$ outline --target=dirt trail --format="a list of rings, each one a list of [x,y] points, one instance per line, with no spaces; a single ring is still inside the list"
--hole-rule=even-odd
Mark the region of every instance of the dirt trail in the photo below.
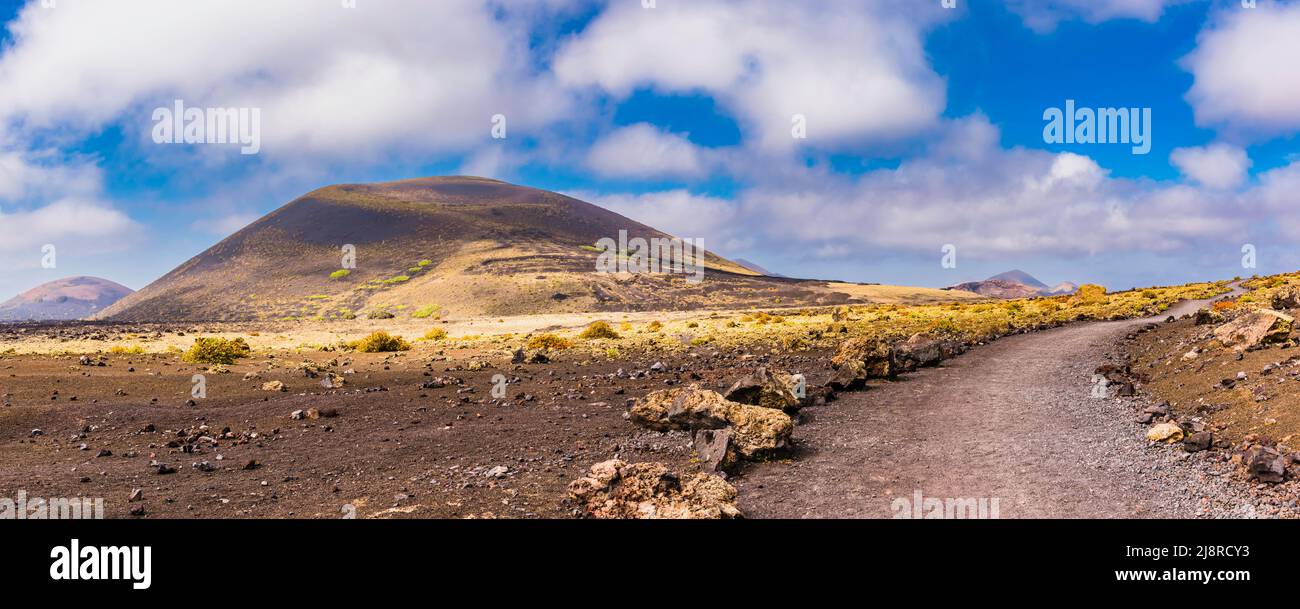
[[[1223,514],[1203,471],[1184,460],[1182,452],[1146,445],[1132,405],[1121,400],[1091,398],[1093,371],[1126,333],[1152,319],[1082,324],[1005,338],[932,368],[844,397],[826,406],[809,410],[810,420],[796,429],[797,455],[792,461],[757,464],[738,480],[742,508],[749,517],[786,518],[892,518],[891,501],[921,491],[926,498],[999,498],[1000,518],[1189,517]],[[1204,301],[1182,303],[1159,318],[1193,312]]]

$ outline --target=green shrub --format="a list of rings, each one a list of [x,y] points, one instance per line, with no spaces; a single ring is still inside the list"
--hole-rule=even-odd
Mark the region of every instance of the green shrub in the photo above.
[[[351,271],[347,269],[340,269],[330,274],[330,278],[335,280],[345,278],[351,275]]]
[[[377,353],[403,351],[410,350],[411,346],[408,342],[401,338],[393,336],[385,332],[380,331],[371,334],[363,339],[350,343],[350,347],[358,351],[366,353]]]
[[[554,350],[564,350],[572,347],[572,342],[556,335],[547,333],[535,336],[530,339],[526,345],[527,349]]]
[[[367,319],[393,319],[396,315],[386,309],[376,309],[371,311],[367,315]]]
[[[411,314],[412,317],[422,319],[428,318],[439,312],[442,309],[440,305],[432,304],[434,305],[427,305],[418,309]]]
[[[1107,301],[1106,290],[1103,286],[1092,284],[1084,284],[1079,287],[1075,295],[1076,302],[1083,304],[1099,304]]]
[[[422,340],[431,341],[440,341],[447,338],[448,334],[443,328],[432,328],[423,336]]]
[[[230,365],[235,363],[237,359],[247,357],[252,350],[249,346],[241,337],[230,340],[214,337],[201,337],[196,339],[191,348],[183,354],[182,360],[189,363],[218,364]]]
[[[595,321],[588,326],[578,337],[585,340],[600,339],[617,339],[621,336],[605,321]]]
[[[145,353],[143,346],[135,345],[128,347],[118,345],[110,348],[109,351],[110,354],[125,355],[140,355]]]
[[[409,281],[410,277],[406,275],[400,275],[389,279],[384,280],[383,283],[387,285],[393,285],[403,283]]]

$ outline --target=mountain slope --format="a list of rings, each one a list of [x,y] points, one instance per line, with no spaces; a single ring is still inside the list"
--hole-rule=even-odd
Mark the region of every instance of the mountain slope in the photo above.
[[[18,321],[35,320],[39,321],[72,320],[89,316],[103,310],[131,293],[129,288],[102,278],[80,276],[61,279],[40,285],[0,304],[0,321]]]
[[[988,280],[998,280],[1021,284],[1027,286],[1040,289],[1047,289],[1047,285],[1024,271],[1018,269],[1002,273],[989,278]]]
[[[1077,290],[1077,286],[1069,282],[1064,282],[1054,287],[1050,287],[1022,270],[1012,270],[991,277],[982,281],[966,282],[952,286],[946,289],[967,291],[994,298],[1010,299],[1071,294]]]
[[[862,300],[820,282],[763,277],[741,265],[712,254],[706,256],[705,280],[697,285],[686,282],[683,274],[597,273],[595,243],[602,238],[617,239],[622,229],[631,237],[668,238],[666,234],[599,207],[555,193],[479,178],[420,178],[392,183],[325,187],[289,203],[220,242],[104,312],[100,318],[127,321],[194,321],[346,318],[383,311],[398,316],[500,316],[538,313],[631,310],[671,310],[807,304],[834,304]],[[355,245],[355,268],[331,277],[343,267],[343,245]],[[960,293],[935,297],[960,300]]]

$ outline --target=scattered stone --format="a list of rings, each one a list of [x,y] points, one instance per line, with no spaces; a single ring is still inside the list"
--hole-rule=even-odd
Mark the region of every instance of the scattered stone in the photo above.
[[[143,490],[136,487],[131,493],[128,500],[130,502],[138,502],[143,500]]]
[[[1184,437],[1184,433],[1181,427],[1173,423],[1167,422],[1152,426],[1147,432],[1146,436],[1149,441],[1171,443],[1182,441]]]
[[[1276,449],[1264,446],[1253,446],[1247,450],[1243,458],[1243,463],[1251,479],[1266,483],[1279,483],[1284,480],[1286,473],[1286,458]]]
[[[494,478],[503,478],[509,473],[509,467],[498,465],[487,470],[484,474],[485,477]]]
[[[276,380],[264,383],[260,386],[262,391],[275,392],[287,392],[288,389],[283,382]]]
[[[1199,452],[1207,450],[1213,445],[1213,434],[1201,431],[1190,435],[1185,438],[1183,442],[1183,447],[1186,452],[1191,453]]]

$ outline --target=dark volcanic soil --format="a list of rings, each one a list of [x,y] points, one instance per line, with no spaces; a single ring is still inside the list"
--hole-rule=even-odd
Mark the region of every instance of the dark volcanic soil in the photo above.
[[[718,354],[703,348],[675,358],[646,356],[615,362],[572,361],[561,355],[551,364],[518,364],[497,360],[478,372],[465,370],[473,358],[457,354],[453,362],[420,350],[390,355],[311,352],[260,354],[229,367],[229,373],[205,373],[208,398],[189,405],[192,375],[203,371],[172,356],[108,356],[104,367],[80,365],[78,356],[11,356],[0,359],[0,390],[5,404],[0,421],[0,497],[14,497],[22,489],[31,497],[104,497],[106,517],[128,517],[132,508],[143,508],[145,518],[337,518],[354,506],[358,517],[569,517],[575,514],[564,502],[567,484],[597,462],[612,458],[660,461],[686,472],[693,468],[687,435],[640,432],[622,418],[627,400],[671,384],[690,383],[721,389],[768,356]],[[303,360],[328,365],[348,382],[343,389],[328,390],[296,368]],[[780,357],[776,364],[791,371],[827,357],[803,354]],[[293,410],[337,410],[337,417],[291,421]],[[510,377],[507,400],[491,398],[493,375]],[[288,385],[287,393],[261,391],[261,384],[276,379]],[[440,388],[420,387],[438,378],[461,380]],[[153,461],[175,468],[177,473],[159,474]],[[143,491],[143,501],[127,501],[135,488]],[[648,369],[661,360],[667,368],[660,373]],[[212,472],[195,468],[206,461]]]

